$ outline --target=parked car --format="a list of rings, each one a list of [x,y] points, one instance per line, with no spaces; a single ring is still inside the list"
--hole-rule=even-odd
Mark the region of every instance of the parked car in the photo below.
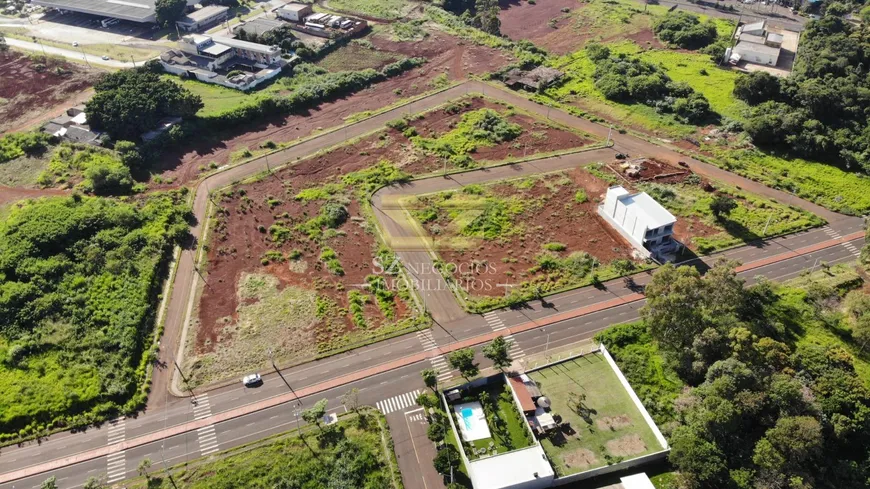
[[[109,56],[105,55],[103,55],[102,58],[102,60],[107,61],[111,59]]]
[[[689,165],[684,161],[680,161],[678,162],[679,166],[688,168]]]
[[[253,373],[255,374],[250,374],[246,376],[242,379],[242,382],[245,387],[249,387],[258,385],[262,383],[262,377],[257,373]]]
[[[77,47],[79,46],[78,42],[73,42],[72,45],[73,47]]]

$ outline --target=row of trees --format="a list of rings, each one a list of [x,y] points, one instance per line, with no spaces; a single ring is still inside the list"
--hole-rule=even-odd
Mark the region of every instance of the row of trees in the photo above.
[[[852,356],[840,347],[795,342],[795,337],[809,321],[831,321],[821,306],[838,292],[818,285],[805,292],[781,289],[764,280],[748,288],[735,272],[735,263],[721,262],[702,277],[695,268],[666,265],[658,270],[646,288],[647,302],[641,311],[642,323],[617,326],[598,337],[611,346],[629,376],[643,377],[651,365],[626,364],[630,345],[647,336],[660,350],[669,366],[688,387],[674,401],[669,414],[677,425],[670,425],[672,451],[669,459],[679,471],[686,488],[757,488],[866,487],[870,471],[870,393],[855,371]],[[856,320],[851,336],[861,339],[860,322],[870,322],[870,301],[860,292],[847,302],[847,310]]]
[[[793,72],[788,78],[780,79],[763,72],[755,72],[737,80],[733,94],[754,106],[743,128],[756,144],[769,147],[778,147],[793,154],[861,169],[870,173],[870,98],[870,39],[867,26],[856,27],[837,16],[827,15],[820,20],[809,23],[801,38],[801,44]]]

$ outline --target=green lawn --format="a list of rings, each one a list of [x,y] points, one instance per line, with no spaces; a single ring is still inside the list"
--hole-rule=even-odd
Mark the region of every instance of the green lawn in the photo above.
[[[478,440],[463,443],[466,455],[471,461],[480,457],[469,448],[480,449],[489,449],[492,442],[497,453],[503,453],[527,447],[533,444],[532,436],[527,427],[524,419],[516,406],[509,389],[504,382],[496,382],[470,391],[460,400],[452,405],[476,401],[485,393],[496,410],[494,414],[484,404],[484,411],[492,438]],[[496,418],[505,424],[501,428],[492,421]],[[451,413],[454,417],[454,423],[461,422],[455,414],[451,406]]]
[[[252,93],[247,93],[237,90],[224,87],[219,85],[204,83],[196,80],[182,79],[176,76],[170,75],[164,75],[164,78],[169,79],[178,83],[195,95],[199,95],[202,99],[204,106],[197,114],[197,116],[204,117],[217,115],[240,106],[245,103],[252,102],[258,97],[257,92]]]
[[[403,9],[409,5],[405,0],[329,0],[328,7],[345,11],[358,13],[386,20],[393,20],[402,17]]]
[[[690,222],[697,222],[707,229],[712,228],[720,232],[713,234],[702,233],[700,228],[690,242],[685,243],[698,252],[705,254],[768,236],[773,236],[791,233],[824,224],[822,219],[805,211],[795,208],[718,183],[714,184],[719,194],[731,197],[738,206],[728,214],[717,220],[709,209],[717,194],[704,191],[698,184],[662,184],[648,183],[639,185],[640,189],[646,191],[677,217],[690,219]]]
[[[373,410],[367,412],[362,418],[352,414],[343,416],[335,426],[336,433],[326,433],[314,428],[303,428],[304,438],[300,438],[295,431],[279,435],[263,442],[231,450],[207,461],[189,463],[173,468],[171,480],[167,477],[158,460],[152,460],[154,467],[149,481],[139,479],[128,483],[128,487],[139,489],[208,489],[302,487],[345,487],[399,489],[403,488],[395,456],[392,451],[385,419]]]
[[[797,158],[785,158],[767,154],[755,149],[730,149],[710,144],[703,144],[701,149],[715,156],[711,162],[733,172],[760,182],[772,187],[787,191],[835,211],[853,215],[860,215],[870,211],[870,194],[867,190],[870,180],[867,176],[831,165]]]
[[[540,441],[558,476],[572,474],[662,450],[662,448],[648,425],[609,365],[601,354],[593,353],[527,374],[539,385],[542,392],[551,402],[551,414],[561,416],[562,430],[554,436]],[[578,409],[573,409],[572,394],[586,395]]]

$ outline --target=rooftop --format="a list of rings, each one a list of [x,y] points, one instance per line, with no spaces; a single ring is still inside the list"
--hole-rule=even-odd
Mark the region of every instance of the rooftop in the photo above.
[[[33,4],[103,16],[138,22],[155,22],[155,0],[33,0]]]
[[[306,9],[310,9],[310,5],[303,4],[297,3],[289,3],[280,8],[281,9],[298,12]]]
[[[214,42],[235,48],[265,54],[277,54],[281,51],[278,47],[265,45],[226,37],[214,36],[213,38]]]
[[[475,489],[498,489],[506,487],[517,487],[534,479],[550,478],[554,475],[553,470],[546,458],[543,450],[539,444],[527,448],[473,461],[470,466],[472,482]]]
[[[199,22],[228,11],[230,9],[226,6],[210,5],[194,11],[179,19],[178,22],[185,24],[191,24]]]
[[[640,214],[646,216],[647,224],[650,229],[662,227],[676,222],[676,218],[666,209],[654,199],[644,192],[629,195],[627,192],[617,197],[627,206],[632,206]]]
[[[284,26],[287,23],[270,19],[257,18],[237,25],[233,27],[233,33],[237,35],[239,31],[244,31],[247,35],[254,34],[259,36],[274,29]]]
[[[739,54],[740,52],[751,51],[758,53],[763,53],[771,55],[776,55],[778,56],[781,50],[777,47],[768,46],[762,43],[759,43],[748,41],[741,40],[735,45],[734,52]]]

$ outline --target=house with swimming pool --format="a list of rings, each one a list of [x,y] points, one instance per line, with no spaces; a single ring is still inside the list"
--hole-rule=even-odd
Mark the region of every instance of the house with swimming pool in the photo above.
[[[638,467],[665,459],[671,447],[603,344],[596,348],[540,365],[536,363],[528,370],[485,377],[442,392],[442,401],[460,450],[463,468],[475,489],[534,489],[564,485],[616,472],[636,471]]]
[[[476,380],[443,393],[443,398],[454,433],[459,442],[463,464],[475,489],[534,489],[553,486],[554,472],[540,444],[531,430],[522,411],[518,409],[519,402],[505,375],[500,374]]]

